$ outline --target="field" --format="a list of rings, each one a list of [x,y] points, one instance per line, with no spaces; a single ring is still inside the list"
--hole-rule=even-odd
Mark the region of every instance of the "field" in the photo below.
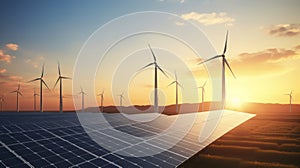
[[[204,149],[182,164],[180,167],[215,167],[230,168],[234,167],[249,168],[255,167],[256,168],[293,168],[300,167],[300,112],[297,107],[297,112],[281,112],[273,108],[273,110],[267,109],[261,110],[260,112],[256,112],[257,116],[239,126],[228,133]]]

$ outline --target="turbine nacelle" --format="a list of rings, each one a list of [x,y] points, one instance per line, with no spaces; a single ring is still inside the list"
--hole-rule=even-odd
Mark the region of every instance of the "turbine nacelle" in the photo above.
[[[81,90],[78,94],[86,95],[88,94],[84,92],[82,87],[81,86]]]
[[[221,55],[217,55],[204,61],[199,63],[199,64],[203,64],[204,63],[221,57],[222,59],[222,98],[221,96],[222,100],[221,99],[223,106],[224,107],[226,100],[225,101],[226,97],[226,93],[225,95],[226,92],[225,89],[226,91],[225,82],[225,73],[226,65],[227,67],[230,71],[234,78],[236,78],[236,77],[231,68],[227,60],[226,59],[225,52],[226,54],[227,49],[228,33],[228,32],[227,30],[226,36],[224,49],[222,54]]]
[[[176,71],[175,70],[174,77],[175,75],[175,80],[168,85],[169,86],[173,85],[171,84],[176,84],[182,88],[184,87],[178,82],[177,75]]]
[[[104,94],[104,89],[100,94],[96,95],[99,96],[103,96]]]
[[[44,74],[44,63],[42,67],[42,72],[40,77],[38,78],[36,78],[27,82],[28,83],[36,81],[42,81],[40,82],[46,86],[48,90],[50,90],[48,86],[44,80],[43,78]]]
[[[60,80],[67,79],[71,79],[73,78],[62,76],[61,73],[60,64],[58,61],[58,73],[59,75],[57,79],[53,88],[54,89]]]

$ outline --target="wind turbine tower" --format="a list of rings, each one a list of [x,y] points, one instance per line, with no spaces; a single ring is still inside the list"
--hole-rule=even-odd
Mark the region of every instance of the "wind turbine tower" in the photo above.
[[[167,74],[165,73],[157,63],[157,60],[155,55],[149,43],[148,46],[150,50],[153,57],[154,62],[150,63],[142,68],[140,70],[144,69],[150,66],[154,65],[154,112],[159,112],[158,105],[158,75],[157,71],[159,70],[160,71],[168,78]]]
[[[122,111],[122,101],[124,98],[123,93],[117,96],[121,97],[120,98],[120,103],[121,113]]]
[[[101,100],[100,99],[101,103],[101,112],[104,112],[103,102],[104,100],[104,90],[99,94],[96,96],[100,96]]]
[[[201,92],[202,96],[202,113],[204,110],[204,96],[205,90],[205,86],[207,82],[206,80],[203,85],[197,88],[200,88],[202,93]]]
[[[48,89],[49,90],[50,90],[46,83],[45,82],[43,78],[44,74],[44,63],[42,67],[42,72],[40,77],[38,78],[33,79],[33,80],[27,82],[41,81],[40,82],[40,112],[43,112],[43,83]]]
[[[204,61],[198,64],[202,64],[204,63],[218,58],[222,58],[222,97],[221,101],[223,106],[225,107],[225,101],[226,103],[225,99],[226,95],[225,80],[225,67],[227,66],[231,72],[234,77],[235,78],[236,78],[228,62],[225,57],[225,55],[227,48],[228,32],[227,30],[226,36],[225,45],[223,53],[221,55],[217,55]]]
[[[84,96],[87,95],[83,90],[82,86],[81,89],[82,90],[78,93],[81,94],[82,104],[82,112],[84,112]]]
[[[33,93],[34,99],[34,112],[36,112],[36,96],[39,96],[39,94],[37,94],[35,88],[34,89],[34,95]]]
[[[173,84],[175,84],[176,88],[176,112],[177,114],[179,109],[178,104],[178,87],[179,85],[182,89],[182,85],[178,82],[176,71],[175,72],[174,76],[175,74],[175,80],[168,85],[169,86]]]
[[[10,92],[12,93],[16,93],[16,109],[18,113],[19,111],[19,95],[23,96],[22,95],[22,93],[20,91],[20,84],[19,82],[17,90]]]
[[[292,91],[288,94],[284,94],[287,95],[289,96],[289,102],[290,108],[290,112],[292,112]]]
[[[1,112],[3,112],[3,108],[5,101],[2,95],[0,99],[1,103]]]
[[[58,61],[58,75],[59,75],[55,84],[53,88],[54,89],[58,83],[59,81],[60,85],[60,99],[59,103],[60,101],[59,105],[60,109],[60,113],[64,112],[63,111],[63,97],[62,93],[63,95],[62,91],[63,79],[71,79],[70,77],[66,77],[61,75],[60,65]]]

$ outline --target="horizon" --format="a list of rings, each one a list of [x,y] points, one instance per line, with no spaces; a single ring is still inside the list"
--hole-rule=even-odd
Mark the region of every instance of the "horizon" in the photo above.
[[[287,1],[279,0],[272,3],[256,1],[246,2],[241,2],[234,0],[230,2],[203,1],[199,2],[190,0],[182,1],[171,0],[159,1],[154,0],[141,3],[133,0],[131,6],[127,6],[121,0],[117,3],[92,1],[91,3],[83,4],[78,1],[65,1],[58,4],[52,1],[36,2],[31,6],[27,6],[27,2],[4,1],[0,8],[0,12],[4,27],[0,30],[0,97],[3,96],[5,100],[5,110],[12,111],[16,109],[16,95],[9,93],[17,89],[20,80],[22,94],[19,98],[21,111],[28,111],[33,110],[33,88],[39,94],[39,82],[27,83],[27,81],[40,77],[43,63],[45,63],[45,81],[51,90],[43,89],[43,103],[45,111],[54,111],[59,110],[59,86],[52,90],[58,76],[57,67],[57,61],[60,62],[62,76],[74,77],[76,59],[82,46],[93,32],[111,20],[130,13],[145,11],[165,11],[176,15],[183,20],[174,21],[174,25],[179,29],[187,25],[184,21],[190,22],[201,29],[215,49],[218,55],[223,52],[226,30],[229,30],[228,45],[226,58],[238,79],[233,78],[230,71],[226,70],[226,86],[227,90],[226,99],[228,104],[241,104],[249,102],[280,104],[288,104],[289,98],[286,94],[293,90],[293,97],[292,104],[300,104],[300,93],[297,89],[300,84],[300,80],[297,75],[300,70],[300,25],[297,17],[300,13],[297,7],[300,3],[299,1]],[[215,55],[198,56],[191,52],[177,42],[169,42],[167,38],[162,41],[160,37],[154,35],[150,37],[139,36],[129,39],[129,43],[122,43],[117,51],[112,52],[104,61],[108,65],[100,67],[95,75],[95,81],[85,81],[83,76],[80,84],[87,92],[86,107],[92,106],[91,101],[96,95],[104,90],[104,106],[118,106],[119,102],[118,97],[111,91],[112,83],[111,76],[105,74],[115,73],[108,68],[116,66],[118,62],[114,60],[113,54],[120,54],[128,52],[128,44],[141,47],[141,50],[133,54],[132,58],[126,60],[129,66],[139,69],[151,62],[152,57],[147,47],[147,43],[151,43],[159,65],[169,73],[173,74],[175,68],[177,71],[178,81],[182,83],[189,83],[191,78],[196,78],[196,86],[200,86],[207,80],[205,102],[212,100],[213,91],[212,82],[205,66],[197,64],[204,58],[209,58]],[[153,104],[150,99],[153,88],[153,68],[137,72],[128,85],[126,81],[115,88],[120,93],[124,91],[129,99],[125,99],[123,106]],[[73,88],[73,80],[63,80],[64,111],[71,111],[75,109],[76,102],[80,102],[79,96],[72,93],[80,92],[80,88]],[[175,86],[166,86],[174,80],[159,74],[159,88],[164,92],[165,104],[170,105],[175,103]],[[188,66],[190,73],[185,69],[176,69],[177,64],[182,60]],[[191,103],[201,103],[200,91],[195,88],[190,88],[198,95],[197,102],[191,99]],[[96,88],[84,88],[92,82],[96,83]],[[179,59],[169,60],[174,53],[180,55]],[[188,102],[181,100],[181,90],[179,90],[179,104]],[[219,66],[220,61],[212,61],[212,65]],[[170,52],[162,49],[166,46],[173,49]],[[99,97],[96,97],[99,107],[100,103]],[[37,110],[39,107],[39,101],[37,101]],[[202,44],[200,39],[198,45]],[[233,8],[230,4],[235,4]],[[11,9],[15,9],[12,14]]]
[[[288,110],[289,104],[273,103],[269,103],[251,102],[243,102],[239,104],[227,104],[225,108],[222,110],[230,109],[234,109],[238,111],[241,111],[241,109],[245,109],[246,108],[242,106],[245,105],[258,105],[256,104],[263,105],[279,105],[288,107],[285,110],[289,111]],[[141,104],[139,105],[130,105],[126,106],[112,105],[102,106],[105,108],[116,108],[121,107],[125,108],[134,107],[151,107],[154,105],[148,104]],[[219,108],[213,106],[213,109],[211,109],[210,103],[221,103],[219,102],[213,102],[207,101],[209,102],[204,102],[204,104],[208,104],[209,106],[210,107],[206,107],[204,112],[206,112],[212,110],[215,110]],[[91,106],[89,107],[85,107],[85,111],[83,111],[87,113],[92,112],[98,112],[96,111],[88,111],[88,109],[90,109],[94,110],[94,108],[98,108],[100,113],[101,113],[101,106]],[[203,112],[200,108],[201,108],[202,103],[200,102],[198,103],[188,103],[178,104],[179,106],[182,105],[191,105],[198,104],[198,108],[201,110],[197,111],[198,112]],[[41,113],[39,110],[36,111],[32,110],[23,110],[21,108],[19,112],[26,112]],[[72,110],[63,110],[63,112],[82,112],[81,109],[74,109]],[[160,106],[158,107],[163,107],[167,108],[174,107],[177,105],[175,104],[166,104],[168,105]],[[59,109],[57,110],[44,110],[42,113],[45,112],[55,112],[59,113],[60,112]],[[4,114],[6,112],[14,112],[19,113],[15,110],[3,110]],[[252,108],[251,109],[247,109],[254,113],[256,112],[254,111],[259,111]],[[292,104],[292,106],[299,106],[300,108],[300,104]],[[112,112],[107,112],[107,111],[103,113],[110,113]],[[117,108],[117,112],[121,113],[120,112]],[[291,112],[294,114],[297,114],[295,113]],[[184,114],[185,112],[181,113]],[[170,114],[165,114],[168,115]]]

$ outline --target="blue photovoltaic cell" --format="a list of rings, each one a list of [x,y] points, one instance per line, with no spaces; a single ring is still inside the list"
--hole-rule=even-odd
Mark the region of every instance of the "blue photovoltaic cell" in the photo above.
[[[254,116],[252,115],[239,112],[225,111],[222,117],[222,121],[210,139],[200,144],[198,138],[199,131],[207,113],[198,113],[200,119],[185,137],[180,140],[176,145],[168,149],[168,144],[170,140],[178,138],[176,132],[165,135],[159,138],[152,136],[160,133],[168,127],[174,121],[174,117],[160,115],[159,120],[142,123],[132,121],[117,113],[111,114],[104,114],[104,117],[110,121],[108,125],[95,119],[95,113],[86,113],[87,117],[90,121],[88,124],[82,124],[78,119],[75,113],[1,113],[0,116],[0,167],[94,167],[152,167],[176,167],[193,155],[234,127]],[[162,152],[151,156],[144,155],[159,149],[167,149]],[[97,138],[97,144],[89,135]],[[116,151],[123,152],[126,156],[118,154]],[[142,138],[149,137],[149,139],[143,140]],[[232,118],[240,118],[236,121]]]

